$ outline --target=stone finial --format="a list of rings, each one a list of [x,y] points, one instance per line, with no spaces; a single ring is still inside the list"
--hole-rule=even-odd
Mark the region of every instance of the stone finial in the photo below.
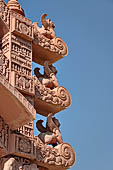
[[[24,16],[25,16],[24,11],[21,7],[18,1],[19,0],[9,0],[7,5],[9,9],[14,11]]]

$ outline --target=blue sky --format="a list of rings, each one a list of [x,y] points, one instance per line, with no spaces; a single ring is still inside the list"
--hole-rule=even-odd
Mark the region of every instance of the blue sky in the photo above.
[[[63,38],[67,44],[69,49],[69,54],[61,60],[55,64],[55,65],[58,70],[58,76],[59,84],[67,88],[70,93],[72,97],[72,103],[71,107],[66,110],[59,113],[55,116],[60,119],[61,125],[61,130],[64,142],[70,143],[73,147],[76,153],[77,159],[76,165],[71,170],[113,170],[113,0],[47,0],[32,0],[34,1],[26,0],[19,0],[20,3],[24,9],[27,17],[34,21],[39,21],[42,13],[47,13],[49,17],[53,20],[56,26],[55,30],[57,36]],[[37,115],[37,120],[41,117]],[[34,63],[33,68],[37,66]],[[34,134],[37,134],[36,129]]]

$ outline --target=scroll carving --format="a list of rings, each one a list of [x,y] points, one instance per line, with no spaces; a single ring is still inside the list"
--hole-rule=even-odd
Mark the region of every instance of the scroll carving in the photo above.
[[[39,98],[41,100],[51,104],[60,105],[60,106],[65,108],[70,106],[71,102],[71,98],[69,92],[63,87],[58,85],[58,82],[56,77],[57,71],[55,67],[51,65],[49,67],[47,60],[44,64],[44,75],[41,75],[39,71],[40,70],[39,68],[35,68],[34,72],[36,76],[35,78],[34,76],[35,92],[36,96],[35,97]]]
[[[65,169],[70,168],[75,162],[75,154],[72,148],[69,144],[63,142],[59,128],[60,126],[59,120],[53,117],[52,118],[52,114],[49,114],[47,118],[46,126],[45,128],[42,124],[43,121],[42,120],[38,120],[36,125],[39,131],[41,132],[38,137],[40,138],[38,139],[37,137],[36,150],[36,154],[37,160],[42,161],[40,162],[46,163],[50,165],[54,165],[61,166]],[[53,146],[53,148],[48,145],[46,144],[52,144]]]
[[[34,140],[32,140],[28,138],[21,135],[16,134],[12,134],[16,137],[11,139],[14,139],[14,141],[12,141],[14,145],[12,146],[14,147],[12,151],[11,149],[11,155],[13,152],[15,156],[19,156],[18,155],[26,157],[26,159],[30,159],[28,158],[30,157],[32,161],[36,163],[37,165],[41,165],[43,168],[43,164],[46,168],[46,165],[49,169],[49,165],[54,170],[56,166],[58,168],[62,167],[63,169],[67,169],[72,167],[75,162],[76,158],[75,154],[72,148],[69,144],[65,143],[62,142],[62,138],[61,140],[61,144],[60,142],[55,145],[55,142],[53,146],[53,147],[44,143],[40,137],[41,136],[37,137],[39,136],[34,137]],[[59,130],[58,125],[55,128],[52,127],[56,125],[55,124],[53,121],[53,120],[55,121],[59,124],[58,120],[56,119],[51,120],[53,119],[49,118],[52,119],[48,121],[51,121],[47,123],[51,124],[52,122],[52,125],[46,125],[47,128],[51,129],[52,132],[53,131],[56,129]],[[59,136],[58,134],[57,138]],[[51,130],[47,130],[49,131]],[[52,129],[53,128],[53,130]]]
[[[64,87],[60,86],[57,87],[53,89],[48,88],[41,84],[39,80],[35,78],[35,87],[36,95],[35,97],[39,98],[39,99],[48,103],[56,105],[60,105],[62,107],[66,108],[70,106],[71,104],[71,98],[69,93]]]
[[[71,168],[75,162],[76,159],[75,154],[72,148],[69,144],[65,143],[60,144],[53,148],[51,148],[51,147],[47,145],[43,145],[37,137],[37,141],[36,156],[37,160],[45,164],[48,164],[52,166],[60,166],[65,169]]]
[[[68,51],[67,45],[65,43],[61,38],[57,37],[56,37],[54,29],[55,27],[54,23],[49,19],[44,18],[48,15],[47,14],[43,14],[41,17],[42,28],[40,28],[37,24],[37,23],[36,21],[33,25],[34,29],[34,40],[35,44],[37,44],[46,49],[50,50],[50,51],[58,54],[63,56],[67,55]]]

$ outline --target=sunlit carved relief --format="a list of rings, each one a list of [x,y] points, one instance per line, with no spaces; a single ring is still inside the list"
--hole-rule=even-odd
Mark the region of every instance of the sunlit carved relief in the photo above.
[[[66,169],[71,168],[75,162],[76,157],[72,147],[68,144],[63,142],[62,136],[60,130],[60,125],[59,120],[53,117],[54,114],[69,107],[71,103],[71,97],[67,89],[59,85],[57,78],[57,71],[53,64],[54,63],[68,54],[68,48],[64,41],[55,35],[55,24],[49,19],[47,19],[47,14],[43,14],[41,17],[41,28],[36,21],[32,25],[32,21],[26,18],[23,10],[17,0],[9,0],[7,5],[3,0],[0,0],[0,89],[5,92],[0,97],[2,105],[3,105],[1,115],[3,115],[3,120],[0,116],[0,157],[1,155],[6,157],[0,159],[0,170],[39,170]],[[46,126],[42,126],[43,120],[38,120],[36,124],[39,135],[35,136],[34,135],[33,119],[35,118],[35,108],[38,113],[47,117]],[[44,66],[44,74],[41,74],[39,66],[34,69],[35,76],[32,76],[32,61]],[[13,106],[9,112],[10,116],[7,109],[9,106]],[[4,101],[7,101],[7,107],[5,106]],[[8,122],[8,125],[4,122]],[[5,98],[5,93],[7,94]]]
[[[71,103],[71,98],[69,93],[64,87],[60,86],[59,87],[58,81],[56,77],[57,72],[56,68],[52,65],[48,65],[48,61],[45,61],[44,66],[44,73],[43,75],[39,73],[40,68],[35,68],[34,72],[36,76],[34,83],[35,83],[36,94],[35,98],[36,97],[42,100],[43,101],[45,101],[52,104],[59,105],[63,107],[69,107]]]
[[[41,20],[42,28],[39,27],[37,22],[34,23],[34,29],[36,33],[38,31],[39,32],[47,38],[50,39],[52,39],[56,37],[55,35],[55,31],[54,30],[55,26],[53,22],[49,19],[44,18],[48,15],[47,14],[43,14],[41,17]]]
[[[61,38],[57,37],[56,37],[54,29],[55,27],[54,23],[49,19],[44,18],[48,15],[47,14],[43,14],[41,17],[42,28],[41,26],[41,28],[39,27],[37,22],[35,22],[33,23],[34,31],[34,41],[37,45],[38,44],[46,49],[47,49],[53,52],[57,53],[61,55],[67,55],[68,51],[67,47],[63,40]]]
[[[12,71],[16,71],[17,72],[18,70],[18,73],[23,74],[27,76],[31,76],[32,70],[32,47],[31,43],[20,38],[13,35],[12,38],[12,52],[11,50],[12,56],[11,54],[12,62]]]
[[[52,148],[52,147],[48,145],[44,145],[42,141],[38,138],[37,139],[36,155],[36,159],[39,161],[48,165],[51,165],[53,169],[58,166],[60,166],[64,169],[66,169],[71,168],[74,163],[75,163],[75,158],[76,160],[75,154],[72,148],[69,144],[65,143],[59,144],[56,146]]]

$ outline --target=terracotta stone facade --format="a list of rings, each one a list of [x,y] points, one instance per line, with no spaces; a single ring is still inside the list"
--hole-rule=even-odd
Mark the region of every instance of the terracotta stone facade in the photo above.
[[[47,14],[42,14],[41,19],[42,27],[38,26],[37,22],[32,23],[31,19],[26,19],[24,11],[17,0],[9,0],[7,5],[3,0],[0,0],[0,103],[1,101],[0,110],[0,170],[65,170],[71,168],[74,164],[76,160],[76,156],[74,150],[68,143],[64,143],[62,137],[60,130],[60,121],[54,117],[56,113],[68,108],[71,104],[71,97],[67,89],[58,84],[57,75],[57,70],[53,65],[54,63],[68,54],[68,50],[67,46],[63,40],[56,36],[54,29],[55,25],[50,19],[47,19]],[[33,122],[36,118],[36,113],[47,117],[46,126],[43,126],[43,120],[37,120],[36,127],[40,133],[38,136],[34,136],[34,124]],[[33,61],[38,64],[34,71],[34,77],[32,74],[32,63]],[[44,66],[44,74],[40,74],[40,65]]]

